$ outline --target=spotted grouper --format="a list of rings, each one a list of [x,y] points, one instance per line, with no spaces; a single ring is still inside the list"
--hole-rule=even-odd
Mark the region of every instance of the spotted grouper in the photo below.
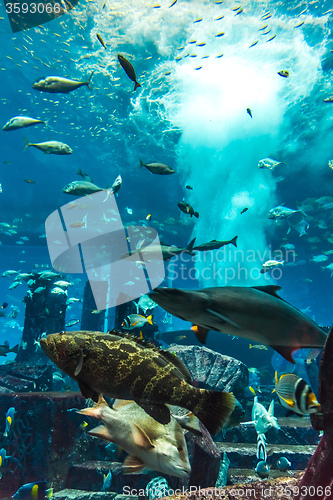
[[[158,349],[153,345],[130,335],[114,331],[107,333],[84,331],[52,333],[39,341],[40,345],[49,358],[65,373],[78,382],[82,395],[97,402],[100,394],[119,399],[133,400],[160,423],[166,424],[170,422],[170,411],[167,404],[183,407],[193,412],[213,435],[222,428],[235,406],[235,398],[231,393],[196,388],[191,385],[191,377],[182,362],[172,353]]]

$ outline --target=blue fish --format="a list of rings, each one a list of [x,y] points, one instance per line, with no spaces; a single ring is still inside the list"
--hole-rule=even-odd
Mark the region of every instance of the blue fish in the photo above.
[[[7,412],[6,415],[6,425],[4,433],[4,437],[8,437],[13,421],[14,417],[16,411],[14,407],[10,407]]]
[[[18,490],[12,497],[13,498],[23,499],[42,500],[46,498],[51,498],[53,494],[53,488],[46,489],[47,485],[47,481],[37,481],[39,482],[28,483],[21,486]]]
[[[105,475],[103,474],[104,479],[103,480],[103,485],[101,491],[103,492],[110,491],[111,487],[112,477],[112,473],[110,469],[107,475]]]

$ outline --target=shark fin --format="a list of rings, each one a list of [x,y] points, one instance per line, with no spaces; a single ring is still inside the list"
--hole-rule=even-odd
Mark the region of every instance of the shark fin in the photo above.
[[[203,344],[207,343],[206,342],[206,340],[209,329],[201,326],[196,325],[192,325],[191,330],[194,331],[195,335],[199,342],[200,342]]]
[[[225,322],[228,323],[238,329],[241,329],[241,327],[237,324],[227,317],[211,309],[206,309],[207,312],[216,316],[221,319]]]

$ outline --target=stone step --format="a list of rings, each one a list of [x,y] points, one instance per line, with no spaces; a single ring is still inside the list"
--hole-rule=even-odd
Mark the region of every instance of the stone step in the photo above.
[[[301,445],[317,445],[319,441],[319,432],[314,430],[309,417],[301,418],[297,416],[292,416],[290,417],[279,417],[277,420],[281,428],[279,430],[272,428],[266,434],[267,442],[270,443]],[[257,439],[257,434],[254,425],[239,425],[228,430],[225,434],[225,440],[220,435],[216,437],[220,441],[226,440],[230,442],[240,443],[245,442],[255,443]]]
[[[278,459],[284,456],[290,461],[292,470],[304,470],[309,459],[316,449],[316,446],[312,445],[296,445],[274,444],[268,444],[267,449],[270,453],[267,461],[271,467],[275,466]],[[257,451],[257,445],[253,443],[240,443],[220,442],[215,444],[221,453],[226,453],[230,461],[230,466],[233,467],[250,468],[255,467],[257,461],[256,457]]]
[[[254,469],[240,468],[229,468],[228,473],[228,485],[232,484],[236,485],[238,484],[242,484],[259,481],[259,477],[256,473]],[[285,472],[281,472],[281,471],[277,469],[271,468],[268,480],[269,479],[274,479],[283,477],[284,478],[288,478],[296,476],[297,477],[305,471],[293,469],[293,470]]]

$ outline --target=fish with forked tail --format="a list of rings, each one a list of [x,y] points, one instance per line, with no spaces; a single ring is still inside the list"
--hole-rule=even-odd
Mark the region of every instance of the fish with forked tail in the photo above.
[[[139,87],[141,87],[141,84],[137,82],[136,75],[133,65],[123,56],[120,54],[118,54],[118,60],[120,64],[126,73],[129,78],[135,83],[134,90],[134,91]]]
[[[188,203],[183,201],[182,202],[178,202],[178,206],[181,211],[186,214],[189,214],[192,218],[193,214],[196,218],[199,218],[199,213],[195,211],[194,210],[192,206]]]
[[[195,249],[193,250],[202,251],[217,250],[226,245],[231,244],[236,247],[237,247],[237,240],[238,236],[235,236],[233,239],[229,240],[222,241],[217,240],[213,240],[207,243],[204,243],[193,248]]]
[[[246,287],[214,287],[196,290],[187,290],[159,287],[149,294],[151,298],[168,312],[183,320],[192,322],[192,329],[201,343],[205,343],[208,331],[213,330],[222,332],[239,337],[244,337],[269,346],[281,354],[284,358],[293,363],[292,353],[297,349],[308,347],[323,347],[327,335],[311,320],[300,311],[283,300],[276,292],[281,288],[275,285],[268,286]]]
[[[151,416],[161,423],[165,424],[170,422],[170,409],[165,405],[170,404],[186,408],[201,420],[208,430],[213,434],[219,431],[235,407],[235,398],[231,393],[194,388],[191,384],[191,378],[183,363],[172,353],[158,349],[151,344],[134,337],[113,330],[109,333],[83,331],[54,333],[40,339],[41,348],[58,367],[77,382],[84,397],[91,398],[97,403],[100,394],[120,399],[133,400]]]
[[[111,409],[101,395],[96,406],[77,411],[77,413],[96,418],[103,424],[87,432],[88,434],[117,444],[129,454],[122,466],[123,473],[138,473],[145,467],[173,476],[187,478],[191,470],[184,434],[181,424],[172,415],[170,422],[164,426],[151,417],[138,405],[134,401],[116,400]],[[200,432],[199,424],[197,420],[197,426]]]
[[[73,91],[83,86],[87,86],[91,90],[90,83],[91,79],[93,75],[94,71],[92,71],[88,80],[84,81],[72,80],[67,78],[55,76],[51,76],[37,80],[32,86],[33,89],[44,92],[51,93],[68,93]]]

